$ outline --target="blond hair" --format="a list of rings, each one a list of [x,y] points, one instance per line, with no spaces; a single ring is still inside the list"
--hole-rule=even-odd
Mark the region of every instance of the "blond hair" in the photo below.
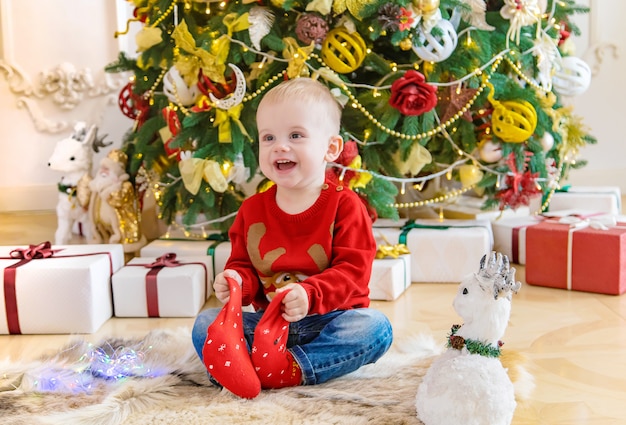
[[[259,105],[259,110],[263,104],[270,104],[277,103],[286,99],[297,99],[303,102],[318,103],[326,104],[327,108],[328,118],[334,129],[336,129],[335,133],[338,134],[340,126],[342,110],[340,105],[327,86],[320,82],[306,77],[300,77],[282,82],[268,91],[263,97]]]

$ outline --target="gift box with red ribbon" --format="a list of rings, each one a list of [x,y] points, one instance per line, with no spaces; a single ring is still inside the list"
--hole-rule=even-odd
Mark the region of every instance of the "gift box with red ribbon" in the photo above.
[[[142,248],[140,252],[140,257],[157,257],[169,253],[174,253],[181,257],[193,257],[208,256],[210,261],[209,276],[209,281],[211,288],[215,275],[223,271],[226,263],[231,253],[231,244],[226,235],[217,233],[208,235],[206,239],[161,238],[153,241]]]
[[[373,227],[373,234],[378,243],[405,244],[410,252],[411,264],[411,282],[458,282],[468,274],[476,270],[482,256],[491,252],[493,244],[493,236],[490,220],[425,220],[410,220],[401,227]]]
[[[38,245],[22,246],[0,246],[0,334],[49,334],[94,333],[112,316],[111,275],[124,265],[124,254],[122,244],[82,245],[64,245],[52,246],[48,241]]]
[[[113,275],[112,282],[114,312],[116,317],[194,317],[204,305],[207,299],[206,292],[213,291],[209,281],[211,266],[211,260],[209,256],[191,257],[178,257],[173,253],[168,253],[156,258],[136,257],[131,260],[121,269]]]
[[[614,216],[593,217],[585,219],[570,216],[559,219],[549,219],[526,229],[526,283],[533,285],[588,292],[616,295],[626,292],[626,223],[618,222]]]

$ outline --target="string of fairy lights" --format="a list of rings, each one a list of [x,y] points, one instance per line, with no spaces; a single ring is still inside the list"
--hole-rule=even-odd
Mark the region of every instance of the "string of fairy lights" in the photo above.
[[[505,60],[512,71],[522,80],[536,90],[545,93],[549,91],[524,73],[515,62],[515,52],[507,48],[493,56],[491,60],[460,79],[444,83],[428,83],[437,86],[451,86],[456,85],[460,88],[462,83],[472,77],[480,77],[482,82],[474,94],[457,112],[444,122],[441,122],[435,111],[436,127],[417,134],[406,134],[385,126],[355,97],[350,88],[362,88],[363,85],[344,82],[340,85],[341,91],[349,100],[350,106],[358,110],[375,126],[391,136],[405,140],[419,140],[439,134],[453,147],[461,159],[449,165],[442,164],[442,170],[425,176],[406,178],[399,178],[387,176],[365,169],[356,169],[334,163],[328,165],[342,169],[341,175],[348,171],[354,171],[360,173],[368,173],[375,177],[400,184],[402,194],[406,185],[411,185],[420,192],[425,184],[444,175],[450,180],[452,170],[469,161],[483,171],[498,175],[498,186],[501,178],[507,175],[481,163],[476,157],[460,148],[453,140],[448,131],[450,129],[454,131],[454,125],[473,105],[476,100],[489,85],[490,78]],[[391,204],[395,208],[412,208],[432,205],[447,202],[475,188],[475,183],[428,199],[414,202]],[[287,70],[285,69],[271,77],[253,92],[244,96],[242,102],[248,102],[261,95],[276,83],[284,78]],[[257,66],[262,67],[268,60],[288,63],[289,60],[261,51],[229,36],[230,43],[240,44],[244,50],[249,50],[263,58]],[[320,67],[325,69],[323,74],[306,59],[305,64],[313,73],[335,76],[334,81],[343,81],[324,62],[320,56],[313,52],[308,56],[317,61]],[[154,28],[174,12],[174,23],[178,25],[178,2],[174,1],[150,26]],[[164,68],[146,94],[151,100],[167,72]],[[181,103],[175,83],[172,89],[176,100],[176,107],[185,115],[190,115],[189,110]],[[230,219],[236,212],[224,217],[196,224],[191,227],[200,228]],[[547,16],[547,26],[541,30],[544,32],[556,25],[553,18],[555,4]],[[158,199],[158,191],[164,187],[175,183],[180,179],[170,175],[172,180],[168,183],[159,182],[155,187],[155,195]],[[547,209],[551,196],[558,186],[558,182],[550,189],[539,213]],[[381,85],[365,87],[374,91],[374,96],[378,90],[388,90],[390,86]],[[372,144],[378,142],[361,140],[357,137],[350,138],[360,144]],[[471,30],[476,28],[465,28],[469,43]],[[561,161],[559,167],[559,179],[565,164]],[[392,72],[397,72],[397,68],[392,63]],[[530,49],[522,55],[531,53]]]

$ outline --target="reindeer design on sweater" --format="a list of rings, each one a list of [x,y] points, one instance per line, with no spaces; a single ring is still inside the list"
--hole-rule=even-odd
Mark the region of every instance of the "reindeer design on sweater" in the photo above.
[[[276,260],[286,254],[286,249],[283,247],[276,248],[267,252],[263,255],[260,249],[261,241],[265,235],[267,230],[264,223],[260,222],[251,225],[248,232],[247,243],[247,249],[252,263],[259,272],[259,277],[264,287],[267,299],[271,300],[275,294],[276,289],[283,287],[290,283],[301,282],[309,276],[297,271],[273,271],[272,267]],[[323,248],[320,244],[314,244],[305,251],[317,266],[320,272],[327,268],[329,264],[329,260]],[[332,235],[332,225],[330,231]]]

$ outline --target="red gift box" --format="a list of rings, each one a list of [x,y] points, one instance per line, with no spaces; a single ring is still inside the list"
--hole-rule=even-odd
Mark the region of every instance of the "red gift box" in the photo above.
[[[618,295],[626,292],[626,226],[622,224],[613,227],[595,228],[589,225],[589,221],[582,220],[571,224],[548,220],[526,229],[526,283],[533,285],[613,295]]]

